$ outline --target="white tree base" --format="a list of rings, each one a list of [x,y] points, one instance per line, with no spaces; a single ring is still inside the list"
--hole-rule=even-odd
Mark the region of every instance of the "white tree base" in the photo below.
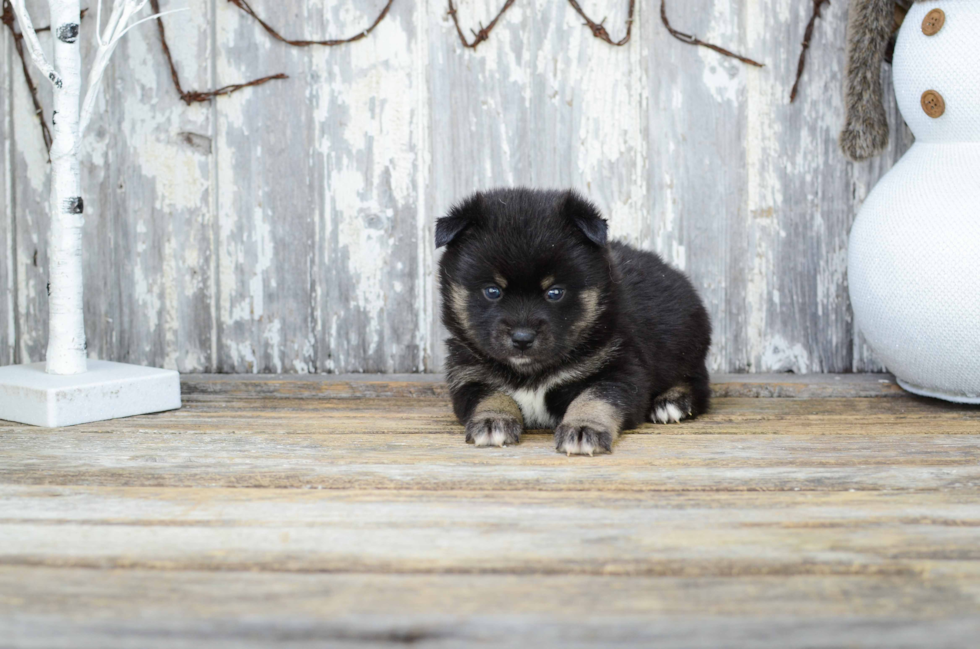
[[[0,367],[0,419],[46,427],[59,427],[176,409],[181,407],[179,375],[177,371],[88,359],[86,373],[71,375],[53,375],[45,372],[45,362]]]

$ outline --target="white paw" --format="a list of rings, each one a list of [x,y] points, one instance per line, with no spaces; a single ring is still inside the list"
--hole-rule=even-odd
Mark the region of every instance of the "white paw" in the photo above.
[[[614,432],[603,430],[596,425],[591,426],[571,423],[562,423],[555,429],[555,436],[556,450],[567,455],[587,455],[592,456],[597,453],[611,453],[612,442],[615,436]]]
[[[658,404],[650,415],[653,421],[665,424],[672,423],[678,423],[687,416],[678,406],[670,402]]]
[[[574,455],[586,455],[593,456],[595,452],[595,446],[590,439],[580,439],[582,440],[572,439],[566,439],[557,450],[560,452],[565,452],[567,456]]]
[[[466,427],[466,441],[470,442],[479,447],[499,447],[519,443],[522,430],[521,422],[516,419],[498,417],[492,418],[478,419],[470,422]]]

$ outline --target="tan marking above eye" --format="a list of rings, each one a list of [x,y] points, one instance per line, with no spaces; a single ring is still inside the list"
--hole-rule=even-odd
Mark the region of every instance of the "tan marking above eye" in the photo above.
[[[602,311],[600,308],[600,294],[598,288],[590,288],[582,291],[579,295],[580,302],[582,307],[582,312],[578,320],[572,324],[569,330],[569,337],[574,338],[586,331],[595,323]]]
[[[555,277],[550,275],[541,281],[541,289],[546,290],[555,283]]]
[[[505,278],[498,273],[494,273],[494,281],[502,288],[507,288],[507,282]]]

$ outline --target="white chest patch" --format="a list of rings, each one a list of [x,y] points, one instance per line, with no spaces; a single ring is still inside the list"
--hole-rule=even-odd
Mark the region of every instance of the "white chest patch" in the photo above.
[[[523,416],[525,428],[553,428],[557,423],[554,418],[548,411],[545,401],[548,385],[533,390],[523,389],[509,392],[520,408]]]
[[[522,413],[525,428],[555,428],[560,420],[549,412],[545,403],[545,397],[548,391],[561,385],[587,377],[601,367],[607,359],[618,347],[618,341],[613,341],[589,358],[548,378],[540,385],[532,389],[510,389],[502,386],[518,405]]]

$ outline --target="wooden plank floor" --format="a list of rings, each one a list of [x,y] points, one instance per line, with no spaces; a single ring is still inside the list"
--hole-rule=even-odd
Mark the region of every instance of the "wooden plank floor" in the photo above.
[[[626,434],[610,456],[570,458],[555,454],[550,435],[532,432],[517,448],[478,449],[465,445],[438,377],[256,378],[206,376],[185,378],[185,408],[174,412],[50,431],[0,422],[0,647],[389,647],[816,647],[974,647],[980,634],[980,409],[906,396],[886,377],[718,377],[714,411],[696,422],[645,428]]]

